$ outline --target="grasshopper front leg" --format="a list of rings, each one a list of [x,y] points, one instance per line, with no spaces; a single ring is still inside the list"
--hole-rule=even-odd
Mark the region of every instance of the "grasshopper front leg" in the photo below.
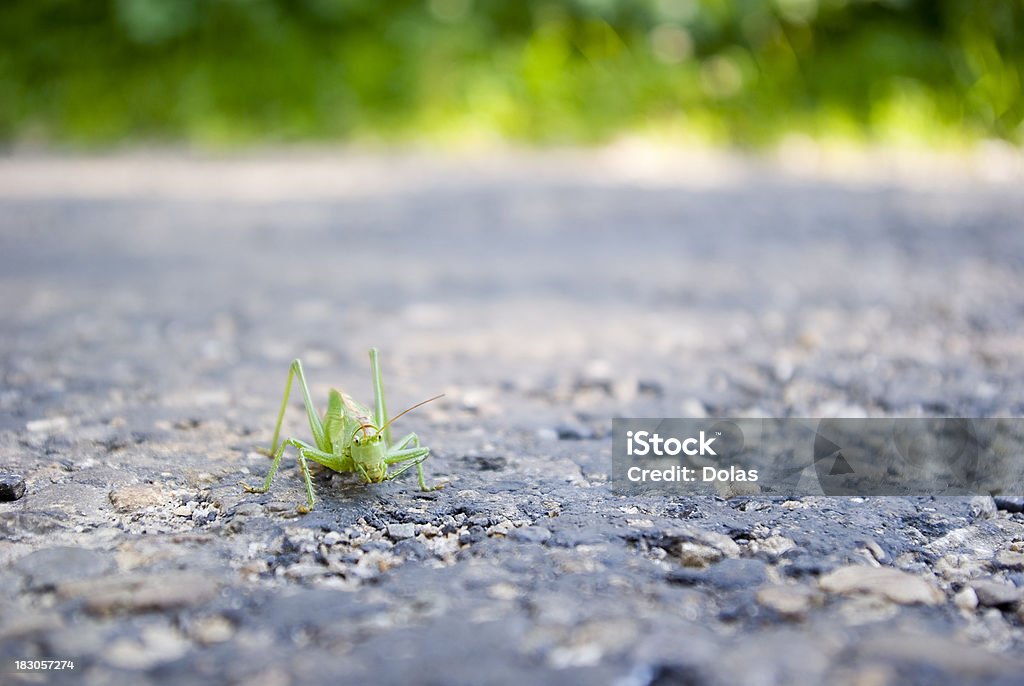
[[[332,457],[301,441],[291,438],[285,440],[274,454],[270,471],[261,487],[254,487],[244,482],[239,482],[247,493],[267,493],[279,467],[286,447],[290,445],[296,448],[300,470],[303,476],[307,495],[307,506],[299,506],[298,510],[303,513],[309,512],[315,506],[315,498],[313,489],[312,480],[307,461],[307,453],[315,459],[322,455],[328,458]]]
[[[445,486],[443,482],[431,487],[426,485],[422,464],[429,455],[429,449],[421,446],[419,437],[414,433],[409,433],[397,442],[389,452],[384,461],[389,465],[410,462],[386,478],[390,480],[395,478],[414,466],[416,467],[418,480],[421,491],[429,491],[436,490]]]

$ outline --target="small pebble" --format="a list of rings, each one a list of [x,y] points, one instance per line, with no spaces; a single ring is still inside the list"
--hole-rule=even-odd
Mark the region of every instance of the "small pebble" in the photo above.
[[[785,617],[794,619],[803,617],[812,606],[821,602],[820,593],[812,588],[804,586],[779,586],[763,586],[757,593],[756,598],[759,603],[774,610]]]
[[[184,656],[189,651],[189,644],[172,626],[147,626],[137,634],[116,639],[104,649],[103,658],[109,665],[126,670],[148,670],[162,664],[173,662]]]
[[[508,461],[504,456],[494,455],[474,455],[463,458],[477,469],[481,471],[500,471],[505,469]]]
[[[235,629],[234,624],[224,616],[220,615],[215,615],[199,619],[192,628],[192,636],[199,642],[206,645],[225,642],[230,639],[234,633]]]
[[[31,421],[26,424],[26,429],[30,432],[37,433],[50,433],[62,431],[68,428],[70,422],[68,418],[64,417],[56,417],[52,418]]]
[[[421,534],[426,537],[431,538],[439,535],[442,533],[442,529],[434,525],[430,524],[426,524],[421,526]]]
[[[24,477],[16,474],[2,474],[0,477],[0,501],[8,502],[18,500],[23,497],[26,491],[26,483]]]
[[[163,505],[170,499],[168,495],[161,487],[151,484],[133,484],[112,490],[108,495],[109,500],[119,512],[125,513],[140,510],[147,507]]]
[[[405,523],[403,524],[387,524],[387,530],[388,536],[393,540],[401,540],[414,537],[415,535],[415,525],[411,523]]]
[[[966,587],[954,596],[954,603],[961,609],[970,611],[976,609],[979,603],[978,597],[973,588],[969,587]]]

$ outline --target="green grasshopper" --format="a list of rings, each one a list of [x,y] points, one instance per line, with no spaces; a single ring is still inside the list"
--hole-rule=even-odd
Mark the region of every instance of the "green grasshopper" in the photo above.
[[[429,455],[429,449],[422,446],[416,433],[410,433],[392,444],[390,425],[397,419],[410,411],[443,396],[437,396],[416,404],[391,418],[387,416],[378,352],[375,348],[369,351],[374,388],[375,408],[373,412],[347,394],[331,388],[328,398],[328,408],[322,420],[317,415],[299,358],[291,364],[270,450],[264,452],[274,459],[262,488],[241,483],[247,493],[266,493],[279,466],[286,446],[296,447],[299,466],[305,482],[307,505],[298,507],[299,512],[307,513],[315,506],[315,498],[307,459],[338,472],[358,473],[366,483],[378,483],[395,478],[411,468],[416,466],[420,489],[426,491],[439,489],[443,484],[427,488],[422,465]],[[315,446],[292,437],[279,443],[280,432],[293,380],[297,376],[303,392],[305,407]],[[395,471],[390,471],[391,465],[402,465]]]

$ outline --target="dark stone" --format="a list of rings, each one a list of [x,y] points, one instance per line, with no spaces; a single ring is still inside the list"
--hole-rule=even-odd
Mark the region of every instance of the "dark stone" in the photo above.
[[[644,670],[646,679],[636,683],[645,683],[649,686],[701,686],[708,683],[706,675],[694,666],[686,665],[661,664]]]
[[[417,540],[411,538],[400,541],[394,545],[392,552],[410,560],[423,560],[430,556],[429,551],[423,543]]]
[[[459,542],[464,545],[477,543],[486,538],[486,533],[482,526],[472,526],[459,534]]]
[[[479,514],[468,518],[466,521],[466,525],[470,527],[486,527],[490,526],[496,522],[489,515]]]
[[[1012,512],[1024,512],[1024,496],[995,496],[994,499],[997,509]]]
[[[720,602],[719,620],[726,622],[748,621],[757,617],[761,612],[761,606],[756,602],[755,595],[751,589],[745,589],[744,591],[724,597]]]
[[[557,436],[559,440],[588,440],[594,438],[594,433],[592,429],[583,424],[574,422],[570,423],[566,422],[558,425],[555,429]]]
[[[806,552],[804,552],[793,558],[790,563],[780,568],[781,572],[787,576],[793,578],[802,578],[806,576],[818,576],[829,571],[837,566],[836,562],[831,562]]]
[[[657,397],[664,395],[664,388],[662,384],[656,380],[640,379],[638,383],[637,389],[639,393],[651,395]]]
[[[26,483],[24,477],[16,474],[0,474],[0,501],[6,502],[19,500],[23,497],[26,491]]]
[[[506,457],[497,455],[474,455],[470,456],[466,456],[462,459],[479,471],[499,471],[504,470],[507,466],[508,461]]]

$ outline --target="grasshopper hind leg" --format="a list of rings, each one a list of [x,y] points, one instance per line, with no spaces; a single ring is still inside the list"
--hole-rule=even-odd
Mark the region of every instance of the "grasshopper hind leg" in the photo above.
[[[278,442],[285,412],[287,408],[293,379],[297,376],[301,389],[308,420],[315,444],[322,451],[329,452],[331,448],[330,442],[314,406],[302,365],[300,360],[296,358],[290,365],[284,393],[273,435],[271,448],[266,454],[275,455],[279,447]]]

